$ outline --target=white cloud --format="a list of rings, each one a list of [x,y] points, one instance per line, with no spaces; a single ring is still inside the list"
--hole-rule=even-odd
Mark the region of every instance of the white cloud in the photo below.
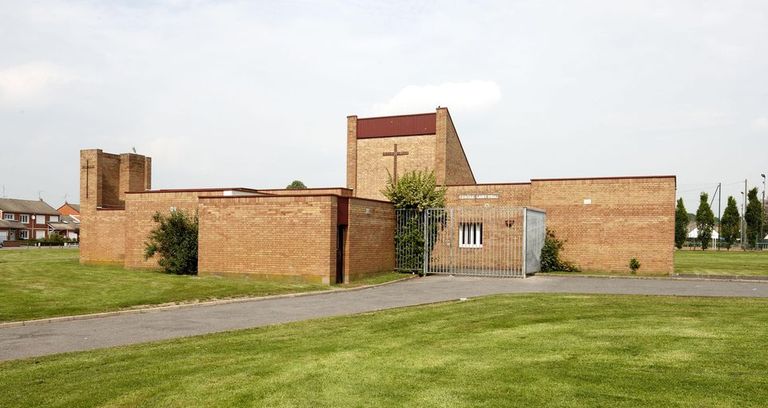
[[[185,153],[186,147],[182,139],[175,137],[160,137],[151,140],[148,145],[148,152],[137,152],[140,154],[145,154],[151,157],[157,162],[167,162],[167,164],[177,165],[183,161],[183,158],[188,157]]]
[[[449,82],[437,85],[410,85],[402,89],[393,97],[386,102],[374,105],[373,110],[374,114],[391,114],[414,113],[434,110],[438,106],[448,107],[454,112],[462,113],[485,110],[498,103],[501,98],[501,91],[499,86],[496,82],[490,81],[473,80],[465,82]]]
[[[18,65],[3,69],[0,69],[0,105],[13,106],[23,106],[32,104],[36,105],[42,102],[47,92],[51,86],[67,82],[70,78],[59,68],[51,64],[45,63],[27,63],[29,64]]]
[[[751,122],[751,126],[752,130],[759,131],[768,131],[768,117],[761,117],[755,119]]]

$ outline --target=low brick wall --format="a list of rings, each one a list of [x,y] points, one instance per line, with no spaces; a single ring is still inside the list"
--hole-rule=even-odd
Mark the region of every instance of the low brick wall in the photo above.
[[[107,210],[101,209],[88,211],[82,218],[80,237],[80,262],[88,264],[105,263],[124,264],[126,248],[125,243],[125,210]]]
[[[152,220],[156,211],[166,215],[170,214],[171,208],[183,211],[191,215],[196,214],[198,205],[198,196],[204,194],[199,192],[168,192],[159,193],[154,192],[150,193],[134,193],[126,194],[126,209],[125,266],[129,268],[158,268],[157,258],[144,259],[145,244],[151,231],[157,224]]]
[[[564,179],[549,179],[533,180],[529,183],[489,184],[462,186],[449,186],[447,190],[447,206],[479,207],[521,206],[544,209],[547,214],[547,226],[561,239],[566,241],[563,257],[585,270],[620,272],[629,273],[628,263],[631,258],[637,258],[642,266],[639,273],[672,273],[674,269],[673,249],[674,239],[675,177],[622,177],[616,178]]]
[[[227,197],[201,198],[199,202],[200,227],[199,232],[199,274],[237,274],[279,279],[300,279],[328,284],[334,280],[336,267],[335,250],[336,238],[337,196],[325,196],[300,197],[292,196],[268,197],[251,196],[247,197]]]
[[[547,225],[565,242],[564,258],[576,264],[584,270],[620,272],[629,272],[628,263],[631,258],[637,258],[642,265],[639,273],[660,273],[671,274],[674,270],[674,237],[675,177],[638,177],[632,178],[581,179],[563,180],[532,180],[531,205],[547,210]]]
[[[346,253],[345,277],[349,280],[354,280],[379,273],[393,271],[395,267],[395,249],[394,242],[395,214],[394,207],[391,203],[354,198],[349,200],[349,217]]]

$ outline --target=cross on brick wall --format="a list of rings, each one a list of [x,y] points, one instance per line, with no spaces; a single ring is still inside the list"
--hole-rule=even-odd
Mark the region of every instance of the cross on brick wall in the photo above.
[[[95,167],[90,165],[88,160],[86,160],[86,165],[82,167],[81,168],[81,169],[86,171],[86,198],[89,198],[89,170],[95,168]]]
[[[407,151],[398,151],[398,145],[394,143],[394,149],[390,152],[384,152],[382,156],[389,156],[393,157],[393,177],[395,184],[398,179],[397,164],[398,160],[398,156],[408,155],[410,153]]]

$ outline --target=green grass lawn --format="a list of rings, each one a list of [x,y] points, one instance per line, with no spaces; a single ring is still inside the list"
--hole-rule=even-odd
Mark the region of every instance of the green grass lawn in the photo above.
[[[0,363],[0,406],[115,407],[161,407],[294,406],[298,407],[399,406],[439,407],[579,406],[634,407],[638,406],[723,407],[765,406],[768,396],[768,299],[748,299],[572,295],[509,295],[296,323],[133,346]]]
[[[675,273],[679,274],[749,276],[768,275],[768,251],[743,251],[739,249],[734,249],[730,251],[712,251],[676,250],[674,255]],[[584,271],[580,272],[551,272],[545,274],[564,275],[595,275],[618,276],[633,276],[628,273],[623,273],[599,271]],[[664,274],[655,274],[639,273],[638,276],[669,276]]]
[[[719,275],[768,275],[768,251],[743,251],[739,249],[734,249],[730,251],[707,251],[679,250],[675,251],[675,273],[682,274]]]
[[[139,306],[219,298],[268,295],[328,289],[326,285],[279,281],[269,281],[245,278],[205,276],[201,277],[171,275],[154,271],[126,270],[118,266],[83,266],[78,263],[78,249],[29,249],[25,250],[0,250],[0,322],[109,311]],[[397,274],[382,274],[341,287],[383,282],[401,277]]]

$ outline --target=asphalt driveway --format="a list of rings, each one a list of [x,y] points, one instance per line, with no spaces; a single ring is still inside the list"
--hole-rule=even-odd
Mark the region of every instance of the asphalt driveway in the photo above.
[[[124,345],[319,318],[336,316],[495,294],[512,293],[568,293],[744,297],[768,297],[768,282],[747,282],[659,279],[637,279],[537,276],[525,279],[513,279],[431,276],[366,289],[334,292],[296,297],[255,300],[227,304],[199,305],[168,310],[159,310],[136,314],[124,314],[79,320],[61,321],[0,328],[0,361]]]

